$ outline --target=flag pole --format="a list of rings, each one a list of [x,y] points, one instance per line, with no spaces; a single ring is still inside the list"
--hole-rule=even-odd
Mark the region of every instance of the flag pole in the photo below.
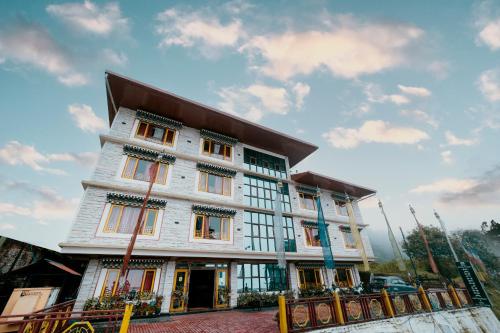
[[[126,274],[132,254],[133,249],[139,232],[141,230],[143,223],[143,218],[144,214],[151,192],[154,183],[156,179],[157,174],[159,167],[159,161],[163,158],[162,154],[159,154],[155,162],[150,166],[149,171],[150,177],[149,182],[149,186],[146,195],[142,204],[140,212],[134,229],[129,243],[125,254],[123,259],[123,263],[120,272],[119,279],[119,283],[118,287],[125,287],[125,282]]]
[[[418,227],[419,232],[427,252],[428,256],[429,263],[433,272],[434,273],[440,275],[438,268],[433,258],[432,252],[429,245],[422,226],[419,222],[416,216],[414,208],[410,205],[409,206],[410,212],[411,212],[415,220]]]
[[[446,227],[439,214],[434,209],[434,215],[440,224],[451,251],[454,258],[455,262],[459,262],[458,256],[457,255],[453,247],[450,239],[449,238],[448,233]]]
[[[417,268],[415,263],[409,250],[407,254],[410,260],[410,262],[414,271],[416,284],[417,286],[420,284],[420,280],[417,272]],[[403,241],[407,249],[409,249],[408,242],[407,244],[406,238],[401,227],[399,227],[401,234],[403,238]]]
[[[393,249],[393,253],[398,265],[398,267],[400,271],[406,271],[406,267],[403,261],[402,255],[399,247],[396,241],[394,234],[390,225],[387,217],[382,203],[379,198],[378,203],[378,205],[381,210],[382,214],[384,217],[388,230],[388,234],[392,249]]]

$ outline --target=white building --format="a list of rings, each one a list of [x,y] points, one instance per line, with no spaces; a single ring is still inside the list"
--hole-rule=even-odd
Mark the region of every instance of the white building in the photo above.
[[[354,212],[369,259],[374,257],[357,202],[376,191],[310,172],[290,175],[291,168],[318,148],[314,145],[114,73],[107,73],[107,92],[110,126],[109,133],[100,136],[102,150],[92,178],[82,182],[85,191],[70,233],[66,241],[60,245],[64,253],[90,260],[80,287],[76,308],[80,310],[87,299],[114,292],[120,266],[148,186],[148,167],[162,153],[163,159],[150,199],[143,229],[137,239],[128,276],[131,289],[165,296],[161,312],[182,312],[197,308],[219,308],[236,306],[238,293],[251,290],[263,291],[296,290],[317,285],[331,285],[333,280],[342,285],[358,284],[359,276],[355,264],[361,262],[360,253],[355,248],[342,200],[346,192],[353,200]],[[277,268],[272,222],[276,184],[280,179],[284,184],[283,207],[287,268],[287,275]],[[317,213],[313,199],[319,186],[321,199],[337,269],[333,271],[324,268],[322,250],[317,239]]]

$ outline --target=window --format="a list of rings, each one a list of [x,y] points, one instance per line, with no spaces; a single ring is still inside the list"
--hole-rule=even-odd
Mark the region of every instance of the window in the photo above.
[[[259,291],[263,292],[270,291],[279,291],[286,290],[286,275],[284,271],[278,268],[277,264],[237,264],[237,292],[239,293],[255,291]]]
[[[304,233],[306,237],[306,245],[309,246],[320,247],[321,245],[319,233],[319,229],[315,227],[304,226]]]
[[[300,268],[302,269],[298,269],[299,279],[299,288],[301,289],[318,288],[322,286],[321,269],[319,268]]]
[[[244,203],[250,206],[269,209],[274,209],[274,201],[276,197],[277,187],[277,182],[270,180],[252,176],[244,175]],[[284,183],[282,189],[282,211],[287,212],[291,212],[291,208],[288,184]]]
[[[196,215],[195,218],[194,239],[199,239],[224,240],[230,240],[230,218],[224,217],[220,217],[204,215]]]
[[[350,227],[341,227],[340,230],[342,234],[344,241],[345,247],[348,248],[355,249],[356,247],[356,242],[352,233]]]
[[[260,213],[245,211],[244,216],[244,229],[245,243],[244,241],[245,250],[250,251],[266,251],[273,252],[276,250],[274,232],[273,215],[269,214]],[[284,216],[283,221],[285,252],[296,252],[295,236],[291,217]]]
[[[315,199],[317,198],[313,195],[307,193],[299,192],[299,200],[301,209],[316,210],[316,204]]]
[[[219,194],[229,196],[231,195],[231,187],[232,177],[226,177],[200,171],[200,174],[198,190],[205,192]]]
[[[210,139],[204,139],[203,142],[203,154],[220,159],[227,160],[231,161],[232,157],[232,147],[233,146],[220,143],[217,142]]]
[[[338,215],[347,216],[348,216],[348,212],[346,204],[348,204],[344,201],[338,200],[334,200],[335,206],[336,206],[336,210]]]
[[[336,268],[335,273],[335,277],[334,275],[335,282],[338,287],[345,288],[349,287],[349,288],[354,286],[352,270],[349,268]]]
[[[153,292],[154,286],[154,282],[156,273],[156,269],[128,269],[125,280],[129,292],[137,293],[138,292],[146,294],[145,296]],[[106,297],[113,296],[117,292],[118,286],[119,273],[120,269],[107,269],[106,276],[100,293],[101,297]]]
[[[132,234],[136,225],[140,212],[141,207],[126,206],[122,205],[112,204],[104,227],[103,232],[108,233]],[[140,235],[154,235],[156,223],[158,215],[158,209],[149,208],[145,210],[142,229],[138,231]]]
[[[124,169],[122,173],[122,178],[132,179],[137,180],[150,182],[150,169],[154,162],[153,161],[145,160],[130,156],[128,156]],[[158,171],[156,176],[155,183],[160,184],[166,184],[167,177],[168,171],[168,164],[160,163]]]
[[[165,145],[172,146],[174,145],[175,135],[176,131],[171,129],[154,124],[149,123],[142,121],[140,121],[138,126],[137,131],[135,136],[142,139]]]
[[[244,147],[244,163],[245,167],[249,170],[279,178],[286,179],[286,164],[284,159],[256,151]]]

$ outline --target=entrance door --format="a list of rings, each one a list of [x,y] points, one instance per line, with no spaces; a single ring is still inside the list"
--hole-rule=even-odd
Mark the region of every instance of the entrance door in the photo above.
[[[215,270],[190,270],[188,308],[191,310],[197,308],[212,308],[214,301],[214,294]]]
[[[174,282],[171,299],[170,312],[181,312],[185,311],[185,300],[187,285],[188,269],[176,269],[174,276]]]

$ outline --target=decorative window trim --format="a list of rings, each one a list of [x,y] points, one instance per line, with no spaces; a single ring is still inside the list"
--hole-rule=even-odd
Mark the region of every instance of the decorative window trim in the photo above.
[[[182,122],[177,121],[166,117],[161,116],[145,111],[141,110],[137,110],[136,117],[141,120],[161,126],[166,127],[173,130],[178,130],[182,128],[183,126]]]
[[[318,189],[310,187],[298,185],[297,184],[296,189],[299,193],[300,192],[307,194],[309,194],[315,196],[315,197],[318,196]]]
[[[219,143],[229,145],[234,145],[238,143],[238,139],[218,133],[210,131],[205,129],[201,129],[200,132],[201,137],[205,139],[210,139]]]
[[[106,202],[114,204],[130,206],[142,206],[143,200],[144,202],[144,197],[124,194],[116,193],[112,192],[107,194]],[[151,208],[164,209],[167,203],[165,200],[150,198],[147,203],[146,207]]]
[[[319,228],[318,223],[313,221],[302,220],[301,223],[302,227],[307,228]],[[327,228],[329,225],[329,224],[325,224]]]
[[[339,226],[339,229],[342,231],[351,231],[351,227],[350,226],[346,226],[343,225]],[[360,231],[360,233],[363,229],[362,227],[358,227],[358,231]]]
[[[161,268],[164,263],[164,259],[154,259],[144,258],[142,259],[131,259],[129,263],[129,268],[141,268],[145,269],[152,268]],[[123,258],[103,258],[101,261],[102,266],[105,268],[121,268],[123,262]]]
[[[301,262],[303,263],[296,263],[295,265],[297,269],[302,268],[300,269],[317,268],[323,268],[324,266],[324,264],[319,262],[317,263],[305,263]]]
[[[147,160],[154,161],[158,160],[159,155],[163,155],[159,162],[170,164],[174,164],[176,160],[176,156],[169,154],[163,154],[154,150],[128,145],[124,145],[123,149],[123,153],[126,155],[143,159]]]
[[[335,201],[347,202],[347,198],[345,194],[344,194],[333,192],[331,195],[332,199],[337,200]]]
[[[193,204],[195,205],[192,205],[192,210],[194,214],[203,215],[213,216],[218,217],[222,217],[233,218],[236,213],[236,210],[232,209],[223,208],[210,206]]]
[[[207,163],[199,162],[198,162],[196,166],[199,171],[205,172],[225,177],[234,177],[237,173],[237,171],[232,169]]]
[[[120,267],[102,267],[94,292],[94,297],[98,298],[102,297],[103,291],[103,287],[105,280],[107,280],[109,272],[113,270],[119,270]],[[128,269],[141,269],[145,271],[150,270],[155,270],[153,281],[152,293],[156,293],[159,289],[160,283],[160,278],[162,269],[161,265],[156,267],[150,267],[146,268],[138,267],[131,267]],[[131,262],[134,260],[132,258]],[[143,280],[141,284],[145,281]]]

